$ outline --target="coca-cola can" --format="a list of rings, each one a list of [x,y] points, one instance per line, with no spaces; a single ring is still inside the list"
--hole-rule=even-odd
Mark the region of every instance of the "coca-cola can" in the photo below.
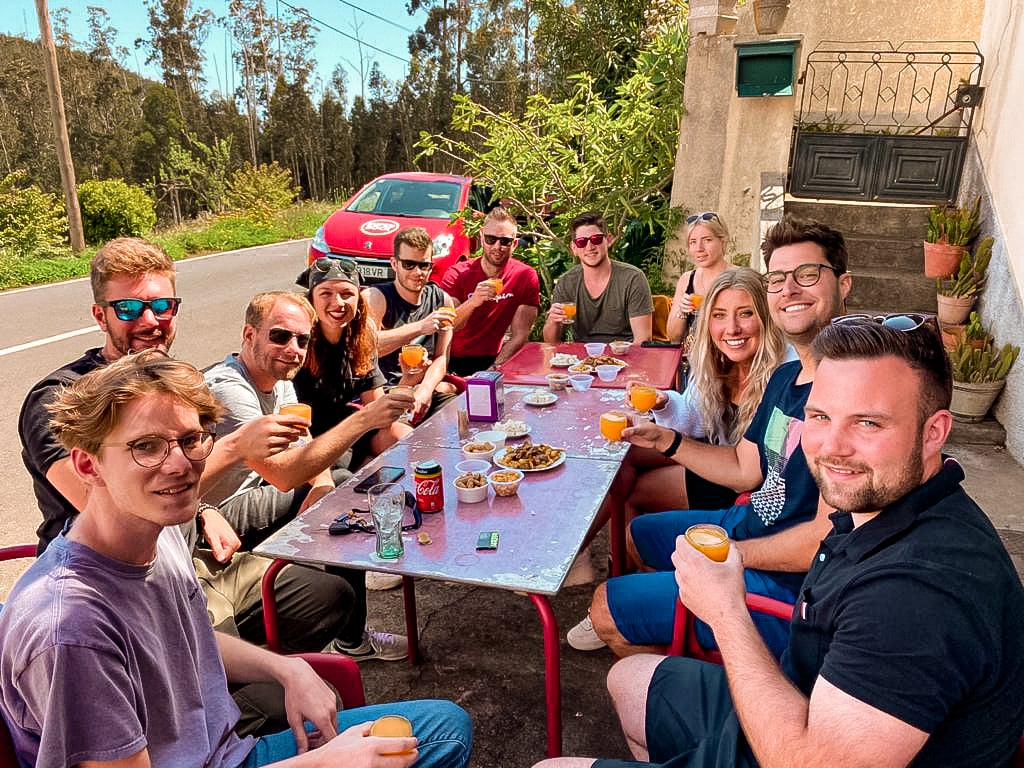
[[[414,477],[416,501],[419,508],[422,512],[438,512],[444,509],[443,475],[441,466],[436,460],[425,460],[414,464]]]

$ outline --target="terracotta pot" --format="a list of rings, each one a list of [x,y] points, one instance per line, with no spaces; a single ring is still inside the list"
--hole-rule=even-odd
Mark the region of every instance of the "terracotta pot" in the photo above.
[[[981,421],[986,415],[1005,385],[1005,379],[993,382],[970,383],[954,381],[950,409],[956,420],[971,423]]]
[[[954,273],[958,267],[963,254],[968,250],[963,246],[950,245],[943,243],[935,243],[923,242],[924,256],[924,273],[926,277],[941,278],[948,277]]]
[[[940,324],[940,329],[943,346],[947,349],[952,349],[960,339],[966,327],[964,324]]]
[[[937,306],[937,319],[941,325],[959,325],[965,323],[975,302],[975,297],[952,297],[939,294],[936,296]]]
[[[790,5],[790,0],[753,0],[754,21],[756,30],[759,34],[775,34],[780,31]]]

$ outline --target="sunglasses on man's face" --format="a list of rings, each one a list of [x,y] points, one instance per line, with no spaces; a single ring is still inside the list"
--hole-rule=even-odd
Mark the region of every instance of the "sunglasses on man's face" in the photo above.
[[[497,243],[504,247],[510,247],[516,240],[516,238],[499,236],[488,234],[483,234],[484,242],[488,245],[494,245]]]
[[[148,307],[157,319],[168,319],[176,315],[182,299],[175,297],[168,297],[149,300],[125,299],[98,302],[100,306],[113,308],[117,318],[122,321],[134,321],[140,317]]]
[[[298,347],[303,350],[307,348],[311,337],[309,333],[294,333],[288,330],[281,328],[271,328],[268,332],[268,337],[271,343],[281,346],[285,346],[294,338]]]
[[[686,222],[687,226],[691,226],[700,221],[720,221],[719,215],[715,212],[710,211],[706,211],[701,213],[690,216],[686,218]]]
[[[606,235],[602,233],[598,233],[588,236],[590,237],[585,236],[577,237],[572,241],[577,248],[585,248],[588,243],[597,246],[601,245],[606,240]]]
[[[432,262],[425,262],[403,259],[396,259],[403,269],[407,271],[411,271],[415,269],[425,272],[430,272],[432,268]]]

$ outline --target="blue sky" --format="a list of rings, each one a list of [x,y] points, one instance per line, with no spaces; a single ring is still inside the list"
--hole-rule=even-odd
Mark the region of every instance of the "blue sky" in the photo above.
[[[425,15],[422,11],[411,17],[407,14],[403,0],[288,0],[291,5],[303,8],[312,16],[337,30],[315,23],[317,46],[313,55],[317,62],[317,74],[326,83],[337,63],[343,65],[348,73],[349,96],[359,92],[359,45],[353,38],[358,38],[364,43],[363,58],[368,73],[371,61],[377,61],[384,75],[393,81],[404,77],[408,58],[407,41],[410,32],[422,24]],[[102,6],[110,16],[110,23],[118,32],[118,43],[129,49],[128,68],[159,80],[159,71],[145,65],[146,50],[134,48],[134,39],[147,36],[148,15],[142,0],[49,0],[51,19],[56,8],[68,7],[70,34],[85,45],[88,38],[87,6]],[[218,27],[212,27],[205,44],[207,89],[231,92],[237,84],[231,63],[231,41],[226,32]],[[6,10],[0,15],[0,33],[38,39],[39,31],[34,0],[2,0]],[[227,0],[193,0],[192,6],[210,8],[217,16],[226,14]],[[285,0],[265,0],[268,13],[287,12]]]

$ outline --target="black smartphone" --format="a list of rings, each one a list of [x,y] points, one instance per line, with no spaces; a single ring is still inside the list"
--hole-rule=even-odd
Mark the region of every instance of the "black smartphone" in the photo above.
[[[400,467],[382,466],[368,476],[357,484],[354,489],[356,492],[363,493],[368,491],[372,486],[383,483],[393,483],[405,475],[405,469]]]

